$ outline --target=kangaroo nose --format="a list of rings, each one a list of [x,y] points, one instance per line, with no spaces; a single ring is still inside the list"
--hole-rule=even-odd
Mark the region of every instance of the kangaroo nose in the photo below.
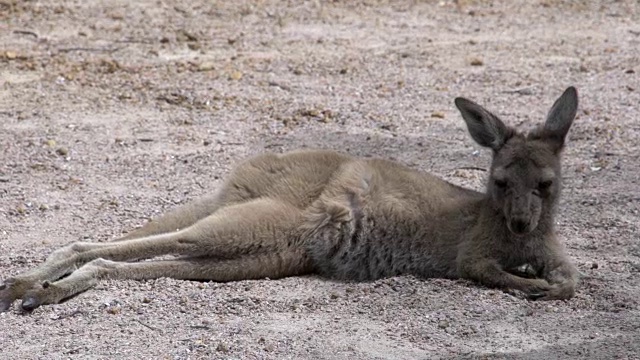
[[[514,219],[510,222],[511,226],[511,230],[515,233],[520,234],[526,233],[528,226],[528,222],[524,220],[520,219]]]

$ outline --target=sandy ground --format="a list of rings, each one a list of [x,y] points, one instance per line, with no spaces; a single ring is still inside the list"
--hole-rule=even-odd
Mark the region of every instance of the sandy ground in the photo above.
[[[583,276],[577,297],[567,302],[531,302],[463,281],[401,277],[361,284],[333,282],[311,277],[218,284],[160,279],[156,281],[107,281],[67,302],[23,314],[16,307],[0,316],[0,354],[7,359],[113,358],[176,359],[465,359],[488,358],[531,359],[640,359],[640,144],[640,4],[636,1],[347,1],[190,1],[176,6],[172,1],[30,1],[0,0],[0,279],[36,266],[55,248],[76,240],[106,241],[141,225],[150,218],[215,188],[236,161],[263,151],[281,152],[304,147],[336,148],[355,155],[388,157],[476,189],[482,188],[490,155],[471,140],[452,102],[455,96],[471,97],[524,130],[541,121],[555,98],[570,84],[578,87],[582,101],[564,157],[564,190],[558,229]]]

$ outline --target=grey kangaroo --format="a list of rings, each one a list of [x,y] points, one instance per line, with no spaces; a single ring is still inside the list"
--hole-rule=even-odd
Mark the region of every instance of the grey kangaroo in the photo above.
[[[518,291],[530,298],[539,300],[568,299],[574,295],[579,274],[555,234],[554,218],[561,189],[560,153],[578,106],[577,90],[571,86],[554,103],[543,125],[526,135],[507,126],[496,116],[477,104],[464,98],[456,98],[455,102],[473,139],[480,145],[491,149],[493,154],[486,194],[456,186],[429,174],[415,171],[393,161],[357,158],[330,151],[300,151],[283,154],[264,154],[249,159],[237,166],[218,191],[168,213],[123,237],[109,242],[76,242],[54,252],[36,269],[6,280],[0,287],[0,311],[7,311],[15,300],[22,299],[21,308],[30,311],[44,304],[55,304],[91,288],[101,279],[153,279],[163,277],[221,282],[315,274],[335,279],[364,281],[405,274],[422,277],[461,278],[470,279],[489,287]],[[171,258],[152,259],[164,255],[175,255]]]

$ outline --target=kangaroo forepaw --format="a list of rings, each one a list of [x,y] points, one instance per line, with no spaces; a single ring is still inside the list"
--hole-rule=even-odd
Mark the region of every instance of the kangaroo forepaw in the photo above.
[[[517,282],[511,286],[508,287],[513,290],[517,290],[521,291],[526,298],[531,299],[540,297],[545,296],[547,292],[551,290],[553,286],[543,279],[534,279],[516,278]]]
[[[575,285],[571,283],[567,282],[565,283],[557,284],[552,286],[549,290],[540,292],[531,293],[527,297],[531,300],[541,301],[560,300],[565,300],[570,298],[575,295]]]
[[[527,263],[526,263],[519,266],[513,268],[509,270],[509,272],[515,275],[525,278],[530,278],[528,279],[536,278],[538,274],[538,271],[531,265]]]

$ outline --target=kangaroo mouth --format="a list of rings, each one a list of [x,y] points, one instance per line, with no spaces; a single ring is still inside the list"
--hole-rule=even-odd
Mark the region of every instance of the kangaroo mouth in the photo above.
[[[519,236],[525,235],[531,233],[535,228],[535,226],[531,226],[531,223],[526,222],[522,221],[515,221],[511,220],[513,221],[508,221],[506,222],[508,230],[512,233]]]

